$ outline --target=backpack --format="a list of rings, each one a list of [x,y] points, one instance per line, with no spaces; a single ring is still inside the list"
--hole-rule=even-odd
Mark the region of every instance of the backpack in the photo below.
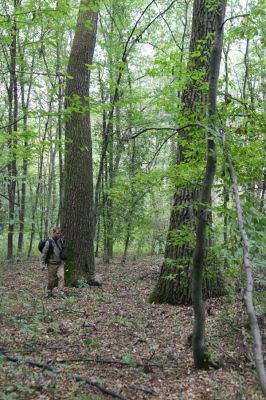
[[[48,240],[49,240],[49,251],[50,251],[52,247],[51,243],[51,239],[47,238],[48,239],[41,240],[40,241],[38,245],[38,249],[41,253],[42,252],[45,245],[47,241]]]
[[[48,259],[52,250],[53,250],[52,241],[52,240],[48,238],[40,241],[38,245],[38,248],[40,252],[42,252],[45,245],[48,239],[49,242],[49,248],[46,259]],[[63,242],[61,241],[62,250],[60,252],[60,257],[62,261],[66,260],[66,256],[65,254]],[[57,248],[58,246],[56,242]]]
[[[49,258],[51,251],[53,251],[52,243],[51,239],[48,238],[48,239],[40,240],[39,245],[38,243],[38,248],[40,252],[42,252],[45,245],[47,241],[48,240],[49,242],[49,248],[46,258],[45,262],[47,262]]]

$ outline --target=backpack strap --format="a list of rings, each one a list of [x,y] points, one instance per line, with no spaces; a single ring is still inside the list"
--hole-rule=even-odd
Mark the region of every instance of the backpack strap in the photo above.
[[[56,241],[54,241],[54,242],[57,248],[61,251],[64,249],[63,243],[61,239],[60,239]],[[58,244],[58,242],[60,242],[61,248]]]
[[[49,243],[49,247],[48,252],[46,258],[46,262],[47,262],[53,250],[52,239],[48,238],[47,240]]]

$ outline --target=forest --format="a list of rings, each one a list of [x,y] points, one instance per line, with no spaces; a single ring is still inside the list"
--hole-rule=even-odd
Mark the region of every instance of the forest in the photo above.
[[[266,106],[266,0],[85,0],[0,0],[1,49],[0,54],[0,306],[0,399],[68,399],[91,400],[110,399],[242,399],[263,399],[266,395],[266,290],[265,239],[266,223],[265,202],[266,180],[265,150]],[[48,239],[54,227],[61,227],[65,250],[65,297],[50,299],[46,298],[47,273],[40,268],[39,240]]]

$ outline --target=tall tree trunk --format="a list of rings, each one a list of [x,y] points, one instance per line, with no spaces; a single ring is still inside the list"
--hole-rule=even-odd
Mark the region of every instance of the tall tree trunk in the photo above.
[[[61,56],[60,49],[62,45],[61,35],[57,32],[57,37],[56,60],[56,65],[58,77],[58,117],[57,134],[59,142],[59,156],[58,154],[59,160],[59,206],[57,222],[57,226],[61,226],[61,219],[63,199],[64,188],[63,187],[64,165],[63,152],[63,146],[62,142],[63,132],[62,113],[63,109],[63,80],[59,73],[61,62]]]
[[[131,218],[127,223],[126,230],[126,234],[124,244],[124,250],[121,262],[124,263],[126,262],[128,254],[129,243],[131,234],[131,227],[132,223],[131,222]]]
[[[23,248],[24,236],[25,214],[26,208],[26,192],[27,184],[28,164],[28,160],[24,158],[23,162],[22,169],[23,178],[22,176],[21,193],[21,197],[19,215],[19,227],[18,246],[17,251],[18,257],[22,252]],[[27,141],[25,141],[23,146],[27,147],[28,145]]]
[[[224,72],[225,90],[224,101],[226,105],[227,104],[229,97],[229,66],[228,68],[229,58],[228,60],[229,54],[230,46],[227,42],[227,47],[223,47],[224,59],[224,68],[225,74]],[[223,204],[224,210],[227,210],[229,199],[229,191],[227,183],[225,180],[227,168],[226,164],[225,166],[224,164],[222,172],[223,186]],[[223,223],[223,244],[226,248],[228,241],[228,216],[227,212],[224,212]],[[227,257],[225,257],[224,262],[224,268],[227,269],[228,267],[228,262]]]
[[[44,237],[48,237],[50,231],[52,227],[49,225],[52,223],[53,219],[54,210],[53,205],[53,201],[52,197],[54,184],[55,174],[55,165],[56,151],[52,143],[51,142],[48,169],[47,174],[48,172],[47,181],[47,188],[44,193],[45,197],[44,218]],[[52,133],[50,133],[50,139],[52,142]]]
[[[30,240],[29,244],[28,253],[27,252],[28,257],[31,255],[34,237],[36,232],[36,217],[38,204],[40,201],[40,196],[42,188],[41,181],[42,183],[44,164],[44,157],[45,147],[43,146],[41,150],[41,153],[39,158],[38,177],[38,183],[35,192],[35,196],[33,196],[33,191],[31,187],[31,197],[33,198],[32,207],[32,213],[31,220],[32,218],[31,229]],[[42,138],[42,142],[44,142],[45,141],[47,136],[49,119],[49,114],[48,116],[45,125],[44,133]],[[52,105],[50,100],[48,111],[49,110],[48,114],[51,110]],[[43,233],[41,229],[40,232],[40,238],[44,237],[43,236],[42,233]]]
[[[95,46],[98,12],[93,11],[94,2],[90,0],[81,1],[74,39],[71,50],[68,67],[68,75],[72,77],[66,80],[66,108],[70,113],[66,122],[65,136],[66,140],[64,192],[64,201],[62,211],[62,226],[67,256],[65,275],[66,284],[70,286],[76,285],[78,280],[84,279],[92,284],[95,280],[95,266],[93,246],[94,228],[92,151],[90,117],[88,100],[90,83],[90,71],[87,64],[92,64],[94,50]],[[77,99],[80,106],[78,113],[71,108]],[[91,27],[87,28],[89,23]]]
[[[14,251],[13,247],[15,220],[15,201],[16,193],[17,171],[17,165],[15,152],[16,144],[16,140],[13,136],[14,132],[16,136],[18,126],[17,122],[18,116],[18,98],[17,75],[16,71],[17,57],[17,26],[16,21],[14,18],[12,30],[12,40],[10,48],[10,83],[8,92],[9,102],[9,130],[10,138],[8,143],[11,161],[8,164],[8,186],[9,208],[8,238],[7,258],[12,260]],[[14,8],[15,10],[18,2],[14,0]]]
[[[136,173],[136,144],[135,139],[133,139],[132,144],[132,150],[129,146],[129,151],[131,151],[131,155],[129,152],[130,163],[129,170],[129,177],[131,182],[130,187],[131,198],[130,198],[127,211],[125,217],[126,228],[126,232],[124,244],[124,250],[122,258],[122,263],[125,263],[127,258],[130,241],[132,234],[132,228],[134,217],[135,209],[137,206],[137,194],[135,190],[134,186],[132,183],[132,181]],[[131,127],[130,130],[131,132]]]
[[[28,156],[23,158],[22,169],[22,175],[21,198],[19,214],[19,226],[18,247],[17,252],[18,256],[22,253],[24,241],[24,230],[25,224],[26,204],[27,185],[28,165]],[[23,115],[23,133],[26,134],[27,130],[27,121],[28,123],[27,114],[30,100],[32,85],[33,75],[33,71],[35,60],[35,52],[32,57],[31,68],[31,72],[29,84],[27,94],[26,91],[24,79],[24,53],[25,49],[22,50],[24,51],[20,53],[20,57],[23,62],[21,64],[20,87],[21,93],[21,99]],[[24,147],[28,150],[28,141],[26,138],[24,141]]]
[[[206,232],[209,220],[209,209],[211,205],[211,192],[216,170],[216,147],[215,138],[217,130],[216,126],[217,102],[217,89],[222,51],[223,35],[223,26],[226,4],[226,0],[220,0],[217,5],[214,11],[212,24],[216,27],[214,42],[211,51],[209,79],[208,102],[208,118],[209,126],[213,132],[207,132],[207,158],[203,183],[202,191],[201,191],[196,234],[196,244],[193,256],[192,293],[194,316],[193,335],[192,339],[194,362],[196,368],[209,368],[211,361],[206,350],[205,339],[205,308],[203,298],[203,284],[204,262],[206,259],[206,251],[207,237]]]
[[[197,203],[199,199],[200,174],[199,172],[198,183],[176,188],[171,214],[164,259],[159,279],[150,297],[151,302],[175,304],[192,304],[192,295],[191,276],[193,248],[195,241],[195,236],[197,209]],[[209,80],[210,50],[216,30],[215,10],[207,7],[207,1],[194,0],[191,38],[190,43],[190,55],[188,65],[188,83],[182,95],[182,117],[191,122],[198,122],[207,121],[207,99],[206,84]],[[182,131],[179,137],[177,160],[177,165],[191,160],[198,163],[198,167],[200,172],[203,155],[196,156],[194,148],[192,157],[186,154],[192,151],[189,143],[197,140],[199,151],[203,146],[202,131],[195,130],[188,132]],[[213,264],[211,274],[206,274],[204,282],[204,297],[215,297],[224,293],[220,270],[217,259],[213,258]],[[209,222],[212,216],[209,212]]]

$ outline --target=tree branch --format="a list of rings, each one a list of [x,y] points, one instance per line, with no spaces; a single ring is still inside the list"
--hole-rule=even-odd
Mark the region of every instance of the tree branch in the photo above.
[[[19,204],[15,202],[14,202],[11,200],[10,199],[10,198],[0,193],[0,196],[8,200],[8,201],[13,203],[18,206],[19,206]]]
[[[140,16],[135,23],[135,24],[129,36],[125,45],[124,51],[123,54],[122,59],[124,62],[126,58],[128,53],[131,50],[127,51],[127,49],[128,47],[131,39],[137,27],[137,26],[144,15],[149,8],[155,1],[156,0],[152,0],[143,11]],[[140,35],[136,36],[139,37]],[[130,50],[132,47],[131,45]],[[134,43],[136,40],[135,38],[135,40]]]
[[[145,128],[135,134],[131,136],[125,136],[121,139],[124,140],[129,140],[134,139],[139,136],[143,133],[147,131],[156,130],[158,131],[163,130],[168,130],[173,131],[176,133],[168,137],[170,138],[180,131],[186,129],[190,127],[198,127],[202,128],[211,133],[216,135],[216,132],[212,129],[211,128],[199,123],[189,123],[185,125],[180,127],[175,128],[171,127],[155,127]]]
[[[162,14],[162,18],[168,28],[174,42],[177,47],[180,51],[182,50],[176,39],[172,30],[168,22],[164,17]],[[161,11],[157,3],[156,4],[156,0],[155,3],[159,11]]]
[[[238,18],[242,18],[250,16],[250,14],[248,13],[246,14],[242,14],[234,16],[228,18],[222,23],[221,28],[222,29],[224,27],[225,23],[234,19]]]
[[[16,120],[9,124],[2,126],[0,126],[0,130],[7,129],[5,128],[10,128],[12,126],[16,124],[20,121],[24,119],[24,116]]]
[[[18,362],[30,365],[30,366],[42,368],[42,369],[47,370],[57,375],[63,374],[60,372],[62,371],[57,370],[50,366],[46,363],[38,362],[39,361],[26,360],[21,357],[11,357],[7,355],[3,352],[0,352],[1,355],[7,360],[13,362]],[[127,398],[111,390],[106,388],[100,384],[85,377],[77,376],[72,376],[72,375],[68,377],[70,377],[76,381],[77,382],[84,382],[91,386],[96,388],[101,391],[101,392],[111,396],[114,398],[121,400],[127,400]]]
[[[133,47],[135,43],[139,41],[139,40],[142,36],[157,19],[165,14],[177,1],[178,0],[174,0],[165,10],[161,12],[154,18],[148,24],[142,31],[140,34],[138,34],[136,38],[132,41],[131,45],[127,51],[127,47],[131,38],[133,33],[131,34],[130,38],[127,43],[125,47],[125,51],[123,56],[126,59],[129,53]],[[150,3],[151,6],[151,4],[156,1],[154,0]],[[135,28],[134,26],[134,30],[131,32],[134,32]]]

